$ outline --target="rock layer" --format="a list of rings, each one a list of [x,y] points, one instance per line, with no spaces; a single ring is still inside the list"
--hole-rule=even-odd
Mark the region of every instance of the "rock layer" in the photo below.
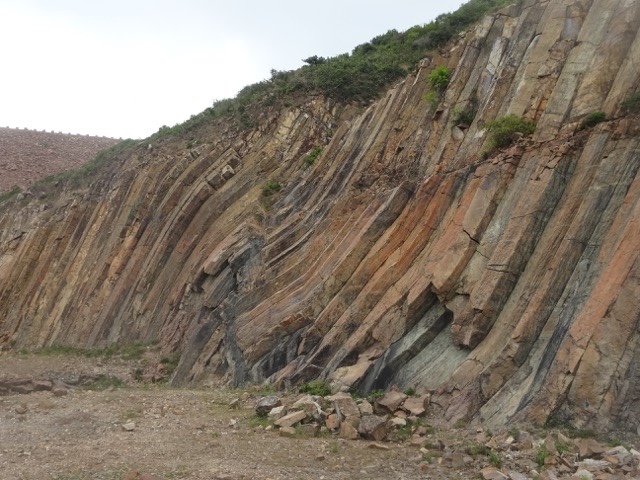
[[[637,428],[638,397],[640,230],[639,126],[637,117],[623,114],[622,103],[635,91],[640,75],[640,3],[623,0],[528,0],[485,19],[445,53],[425,59],[418,70],[362,112],[316,97],[280,111],[264,111],[257,128],[242,131],[218,121],[192,134],[199,144],[170,138],[139,146],[84,191],[64,192],[51,201],[35,200],[18,210],[6,205],[0,218],[0,340],[18,347],[68,343],[87,347],[135,341],[160,343],[167,350],[182,353],[172,383],[225,381],[237,384],[268,379],[281,384],[324,377],[338,387],[367,390],[394,385],[432,391],[431,404],[451,420],[479,418],[491,424],[523,419],[542,423],[551,418],[578,426]],[[510,113],[537,121],[536,133],[504,151],[487,155],[487,122]],[[437,109],[427,101],[429,71],[445,64],[454,74]],[[477,100],[478,110],[471,125],[451,125],[454,114]],[[605,111],[608,121],[580,131],[580,120],[593,111]],[[304,169],[303,156],[319,145],[324,150],[311,168]],[[268,180],[282,184],[284,190],[267,198],[260,193]]]

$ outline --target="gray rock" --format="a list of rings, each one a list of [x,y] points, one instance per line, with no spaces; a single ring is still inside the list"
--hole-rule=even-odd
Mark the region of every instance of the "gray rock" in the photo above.
[[[389,432],[389,427],[386,418],[374,415],[362,416],[358,430],[358,431],[364,438],[379,441],[384,440]]]
[[[278,407],[282,405],[280,398],[276,396],[268,396],[266,397],[262,397],[257,400],[255,407],[255,411],[257,415],[263,417],[267,416],[272,409]]]

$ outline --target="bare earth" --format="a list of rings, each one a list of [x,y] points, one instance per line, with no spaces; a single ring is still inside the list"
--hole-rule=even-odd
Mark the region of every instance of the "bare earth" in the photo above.
[[[328,436],[316,438],[286,438],[250,425],[254,419],[253,402],[249,401],[240,409],[231,409],[228,405],[241,392],[221,389],[181,390],[158,386],[141,385],[102,391],[71,389],[67,395],[58,397],[49,392],[37,392],[26,395],[13,394],[0,397],[0,477],[5,480],[22,479],[136,479],[146,474],[161,479],[271,479],[429,478],[418,470],[418,452],[416,448],[390,443],[389,450],[371,449],[368,441],[348,441]],[[114,360],[109,362],[77,357],[0,354],[0,377],[49,376],[66,377],[107,372],[124,378],[133,369],[125,362]],[[136,424],[134,431],[125,431],[121,425],[130,421]],[[230,426],[231,419],[238,419],[238,428]]]
[[[220,388],[196,389],[174,389],[163,385],[142,383],[135,371],[158,361],[157,352],[148,351],[136,360],[124,360],[120,357],[96,358],[80,356],[0,353],[0,480],[53,480],[284,479],[483,479],[510,480],[570,478],[576,480],[587,478],[619,480],[640,478],[640,452],[634,449],[639,442],[636,434],[602,438],[569,438],[560,432],[511,425],[508,431],[491,431],[478,426],[444,426],[433,412],[425,421],[434,428],[426,436],[409,438],[402,442],[375,443],[363,440],[345,440],[327,432],[317,437],[283,437],[275,430],[267,430],[254,414],[255,401],[263,394],[255,389],[243,391]],[[9,393],[6,386],[14,379],[52,380],[54,384],[50,391],[39,391],[27,394]],[[101,374],[122,380],[126,387],[98,390],[96,382],[87,386],[86,378],[95,380]],[[292,404],[300,394],[280,394],[285,404]],[[236,409],[231,407],[232,402],[241,398]],[[541,463],[540,450],[548,450]],[[57,381],[76,386],[62,386]]]

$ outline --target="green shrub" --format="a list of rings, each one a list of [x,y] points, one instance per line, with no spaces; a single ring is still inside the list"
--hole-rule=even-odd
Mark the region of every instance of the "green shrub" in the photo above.
[[[432,71],[428,76],[429,84],[432,88],[441,93],[446,89],[449,83],[450,79],[450,72],[448,68],[444,66],[439,66]]]
[[[329,385],[325,382],[321,380],[313,380],[300,386],[299,391],[301,393],[306,393],[310,395],[323,396],[327,396],[331,394],[331,389]]]
[[[597,111],[589,114],[581,120],[579,127],[579,131],[580,130],[592,127],[606,120],[606,114],[601,111]]]
[[[415,388],[411,387],[408,387],[404,392],[405,395],[409,396],[413,396],[417,393],[416,392]]]
[[[171,376],[177,367],[179,363],[181,356],[179,352],[173,352],[170,356],[164,357],[159,362],[164,366],[167,377],[171,377]]]
[[[262,191],[262,195],[266,197],[272,196],[278,192],[282,189],[282,185],[278,182],[276,181],[270,180],[263,186]]]
[[[546,446],[542,444],[537,448],[535,460],[537,464],[541,467],[545,465],[546,458],[550,455],[550,453]]]
[[[499,454],[495,451],[494,450],[490,450],[487,455],[489,463],[493,466],[497,468],[501,468],[503,464],[503,461]]]
[[[635,113],[640,111],[640,92],[636,92],[626,99],[622,104],[622,108],[625,113]]]
[[[303,168],[305,169],[311,167],[315,162],[317,158],[321,155],[323,150],[322,147],[315,147],[309,154],[304,157],[303,162]]]
[[[490,150],[507,147],[512,144],[518,139],[520,135],[529,135],[535,132],[535,123],[531,120],[511,114],[507,116],[499,118],[489,123],[487,127],[490,137]]]

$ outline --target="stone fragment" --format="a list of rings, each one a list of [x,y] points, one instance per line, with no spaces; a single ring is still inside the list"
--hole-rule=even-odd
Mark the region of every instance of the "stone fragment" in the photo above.
[[[297,432],[296,432],[295,428],[291,427],[281,427],[279,431],[279,435],[285,437],[295,437]]]
[[[633,459],[633,455],[623,446],[618,446],[608,450],[604,452],[603,459],[612,463],[616,465],[625,465],[631,463]]]
[[[386,451],[390,450],[390,447],[381,443],[373,442],[367,446],[367,448],[372,449],[382,450]]]
[[[135,430],[136,426],[135,422],[131,421],[130,421],[123,424],[122,425],[122,429],[125,431],[131,432]]]
[[[301,433],[305,436],[311,437],[315,437],[319,435],[320,431],[320,425],[317,423],[310,423],[308,424],[304,424],[299,427]]]
[[[359,410],[361,415],[371,415],[374,413],[373,406],[371,403],[366,400],[363,400],[362,402],[358,404]]]
[[[526,475],[516,471],[511,470],[506,472],[506,473],[510,480],[528,480],[529,477]]]
[[[482,469],[480,473],[481,473],[483,480],[508,480],[508,476],[496,468],[494,467],[487,467]]]
[[[229,404],[229,408],[234,409],[240,408],[239,407],[240,403],[240,399],[238,398],[234,398]]]
[[[22,415],[26,414],[28,411],[27,405],[25,404],[21,404],[17,406],[14,409],[17,414]]]
[[[594,474],[591,472],[585,469],[578,469],[572,476],[581,480],[591,480],[594,478]]]
[[[588,458],[588,459],[575,463],[578,468],[587,470],[592,472],[596,472],[601,471],[610,466],[611,464],[607,461]]]
[[[403,418],[394,417],[394,418],[389,421],[392,427],[394,428],[398,428],[407,426],[407,421]]]
[[[380,413],[389,413],[393,414],[402,404],[407,398],[407,395],[398,391],[393,390],[386,392],[384,396],[375,402],[375,410]]]
[[[307,418],[306,412],[302,411],[296,411],[291,413],[290,413],[281,418],[274,422],[276,426],[283,427],[292,427],[306,418]]]
[[[348,422],[343,422],[340,426],[339,437],[350,440],[354,440],[359,438],[358,430],[352,425]]]
[[[337,430],[340,426],[340,422],[337,414],[331,414],[326,418],[325,425],[328,429],[333,431]]]
[[[386,418],[374,415],[368,415],[362,417],[357,431],[365,438],[377,441],[381,441],[385,439],[389,431],[388,423]]]
[[[33,382],[34,390],[35,391],[51,391],[53,387],[53,382],[48,380],[37,380]]]
[[[278,407],[282,405],[280,398],[276,396],[266,396],[258,399],[255,406],[255,411],[257,415],[263,417],[268,415],[273,408]]]
[[[281,418],[286,415],[287,411],[286,407],[283,405],[281,405],[270,410],[268,414],[269,417],[277,420]]]
[[[590,438],[583,438],[585,439],[580,439],[575,442],[579,450],[579,454],[582,459],[598,457],[607,450],[598,442],[594,439]]]
[[[339,393],[334,395],[329,398],[333,404],[335,410],[339,417],[340,421],[342,421],[346,418],[353,416],[360,416],[360,411],[357,404],[354,400],[349,394],[345,393]]]
[[[317,421],[322,421],[323,412],[320,406],[310,395],[306,395],[297,401],[293,404],[292,409],[302,410],[306,412],[308,416],[313,417]]]
[[[426,396],[424,397],[410,397],[406,399],[402,405],[402,408],[409,412],[412,415],[419,417],[423,416],[426,412],[425,403],[425,399],[430,397]]]

